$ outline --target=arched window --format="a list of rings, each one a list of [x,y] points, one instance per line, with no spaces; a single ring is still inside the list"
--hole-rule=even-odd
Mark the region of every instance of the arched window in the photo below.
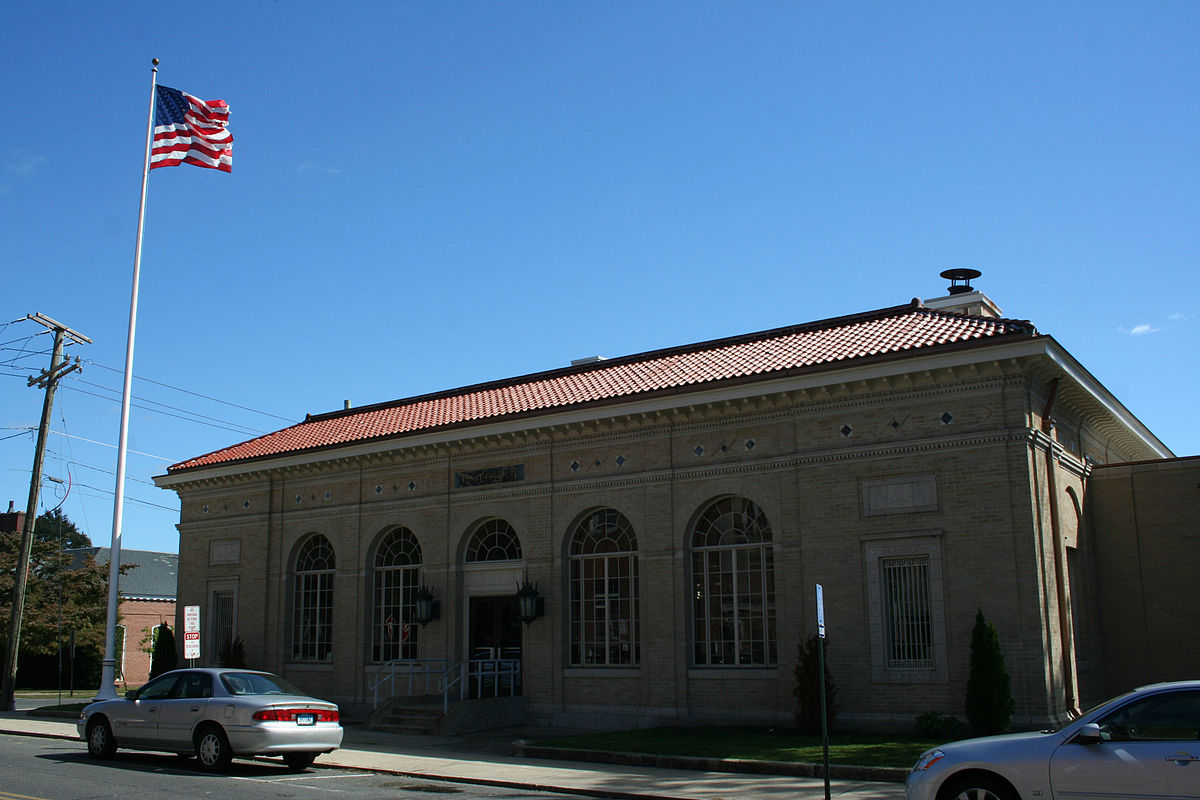
[[[332,613],[335,560],[333,548],[327,538],[318,534],[308,539],[300,549],[295,562],[294,583],[293,661],[327,661],[332,655]]]
[[[398,528],[387,535],[379,545],[374,562],[372,600],[372,660],[378,662],[417,658],[418,626],[415,622],[415,594],[418,588],[422,554],[419,543],[414,534],[406,528]]]
[[[699,666],[758,666],[777,663],[775,624],[772,530],[765,514],[753,502],[741,497],[726,497],[713,502],[697,518],[691,533],[692,569],[694,588],[693,624],[694,663]]]
[[[492,519],[478,527],[470,539],[466,549],[465,563],[520,560],[522,556],[520,541],[515,531],[510,524],[503,520]]]
[[[638,624],[638,562],[636,537],[626,517],[612,509],[602,509],[588,515],[576,528],[570,544],[570,663],[576,665],[628,665],[640,663]]]

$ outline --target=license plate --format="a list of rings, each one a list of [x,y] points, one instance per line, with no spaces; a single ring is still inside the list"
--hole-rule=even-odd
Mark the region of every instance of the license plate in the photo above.
[[[315,725],[315,714],[301,714],[296,717],[297,725]]]

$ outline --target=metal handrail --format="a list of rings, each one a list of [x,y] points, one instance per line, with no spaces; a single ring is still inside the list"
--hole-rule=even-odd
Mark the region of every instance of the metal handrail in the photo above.
[[[429,695],[434,685],[434,677],[444,675],[450,660],[443,658],[433,659],[399,659],[386,662],[378,666],[368,687],[372,690],[375,708],[379,708],[379,691],[381,686],[388,683],[388,696],[392,697],[396,696],[396,681],[397,673],[408,678],[407,696],[413,696],[418,676],[424,676],[424,694]]]
[[[521,677],[521,659],[472,659],[457,663],[445,670],[439,680],[438,687],[443,696],[443,713],[447,713],[451,695],[457,686],[459,700],[466,700],[472,684],[471,679],[475,679],[475,688],[480,689],[486,680],[490,679],[495,692],[494,696],[499,697],[502,684],[508,688],[507,696],[515,696]]]

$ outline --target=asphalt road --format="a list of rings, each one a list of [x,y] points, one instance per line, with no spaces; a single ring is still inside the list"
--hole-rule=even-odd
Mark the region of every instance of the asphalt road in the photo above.
[[[401,776],[329,769],[311,769],[301,773],[289,773],[280,765],[235,759],[228,773],[215,775],[198,771],[191,762],[174,756],[120,751],[113,760],[102,761],[89,758],[83,743],[0,734],[0,800],[92,800],[96,798],[121,798],[125,800],[161,800],[165,796],[227,800],[276,800],[281,797],[296,800],[328,800],[334,794],[341,800],[400,798],[407,800],[449,800],[448,795],[456,795],[464,800],[478,798],[489,800],[557,799],[567,795],[413,779]]]

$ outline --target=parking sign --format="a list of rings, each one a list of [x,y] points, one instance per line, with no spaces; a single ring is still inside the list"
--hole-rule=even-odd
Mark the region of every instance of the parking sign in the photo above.
[[[200,606],[186,606],[184,617],[184,658],[188,660],[200,659]]]

